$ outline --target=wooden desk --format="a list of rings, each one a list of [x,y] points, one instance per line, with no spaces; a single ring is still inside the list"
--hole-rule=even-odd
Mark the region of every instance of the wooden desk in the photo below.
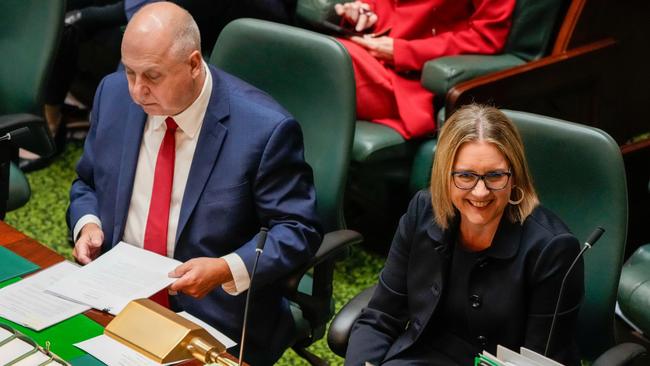
[[[64,260],[65,258],[37,241],[20,232],[2,221],[0,221],[0,245],[33,262],[42,268],[46,268]],[[85,315],[105,327],[113,318],[112,315],[92,309],[84,313]],[[201,365],[200,361],[189,361],[179,364],[183,366],[190,366]],[[237,358],[229,354],[225,355],[233,361],[237,362]]]

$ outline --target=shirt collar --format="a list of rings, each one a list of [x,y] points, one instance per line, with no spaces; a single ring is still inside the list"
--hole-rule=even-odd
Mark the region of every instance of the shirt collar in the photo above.
[[[212,90],[212,77],[209,69],[206,63],[203,62],[204,69],[206,75],[202,89],[196,100],[187,108],[182,112],[172,117],[182,131],[192,140],[198,133],[202,124],[210,98]],[[156,115],[151,117],[154,129],[155,130],[161,128],[167,116]]]

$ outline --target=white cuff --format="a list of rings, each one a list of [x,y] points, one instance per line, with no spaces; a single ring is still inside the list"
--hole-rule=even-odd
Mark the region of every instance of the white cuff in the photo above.
[[[73,240],[75,243],[78,239],[79,234],[82,228],[87,224],[92,223],[97,224],[100,228],[101,229],[102,227],[100,219],[96,216],[91,214],[86,214],[80,218],[74,226],[73,231]]]
[[[222,257],[226,262],[229,267],[233,277],[233,281],[227,282],[222,285],[223,290],[227,293],[234,296],[246,291],[250,285],[250,277],[243,261],[239,255],[235,253],[231,253]]]

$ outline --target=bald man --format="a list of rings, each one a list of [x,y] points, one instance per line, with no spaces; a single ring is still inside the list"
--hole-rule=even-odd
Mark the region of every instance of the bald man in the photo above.
[[[202,319],[236,340],[240,338],[245,296],[255,255],[256,235],[262,226],[270,228],[265,249],[257,268],[255,296],[251,306],[245,360],[254,365],[273,364],[288,346],[294,327],[287,300],[280,295],[279,280],[313,256],[319,245],[322,233],[315,211],[315,195],[311,170],[304,160],[302,136],[298,123],[269,96],[240,80],[202,61],[198,28],[189,13],[171,3],[161,2],[143,7],[128,24],[122,41],[122,60],[126,71],[108,75],[98,87],[91,117],[92,124],[71,190],[68,223],[76,240],[73,254],[79,263],[86,264],[123,241],[185,262],[169,275],[178,278],[170,287],[172,295],[157,293],[155,300],[177,311],[184,310]]]

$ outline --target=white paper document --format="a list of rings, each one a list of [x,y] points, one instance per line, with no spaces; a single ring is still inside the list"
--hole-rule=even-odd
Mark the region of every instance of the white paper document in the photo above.
[[[160,366],[160,364],[152,360],[106,335],[103,334],[98,336],[76,344],[75,346],[85,351],[105,364],[109,366]]]
[[[79,302],[110,313],[116,316],[132,299],[147,298],[173,283],[177,279],[168,277],[168,273],[177,267],[182,262],[121,242],[106,253],[77,271],[66,276],[48,288],[48,292],[64,298]]]
[[[540,366],[538,363],[507,348],[497,344],[497,358],[503,362],[507,365],[526,366]]]
[[[37,331],[41,330],[90,309],[87,306],[71,302],[48,293],[44,291],[62,278],[79,270],[79,266],[67,261],[63,261],[39,272],[32,276],[0,289],[0,316]]]
[[[192,315],[184,311],[177,314],[195,323],[203,328],[211,335],[221,343],[225,346],[226,349],[230,348],[236,345],[236,343],[228,337],[219,331],[208,324],[199,319]]]

